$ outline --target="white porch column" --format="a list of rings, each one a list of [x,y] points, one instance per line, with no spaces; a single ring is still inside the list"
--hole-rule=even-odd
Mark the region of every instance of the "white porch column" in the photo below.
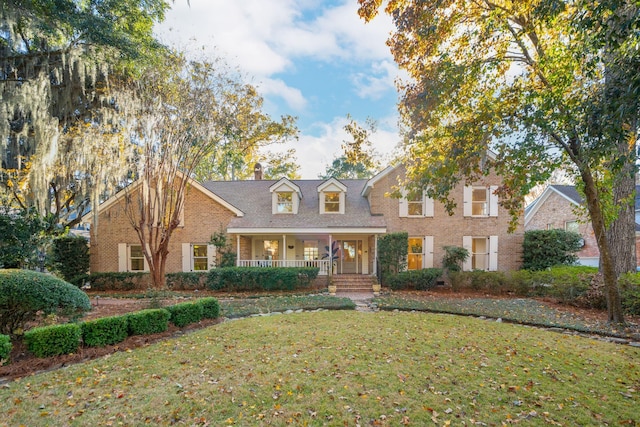
[[[328,273],[329,277],[333,275],[333,261],[332,242],[332,236],[333,235],[329,234],[328,258],[329,260]]]
[[[287,249],[286,234],[283,234],[283,245],[282,254],[283,252],[282,259],[282,266],[287,266]]]
[[[240,248],[240,235],[238,234],[236,238],[237,242],[236,251],[237,251],[236,262],[236,266],[239,266],[240,264],[240,257],[241,253]]]
[[[374,236],[374,250],[373,269],[373,274],[377,274],[378,271],[377,266],[378,246],[378,236],[376,233]]]

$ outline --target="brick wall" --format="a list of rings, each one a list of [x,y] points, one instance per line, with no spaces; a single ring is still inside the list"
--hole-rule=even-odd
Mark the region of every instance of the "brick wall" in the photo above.
[[[434,236],[434,267],[440,267],[444,253],[443,246],[462,246],[463,236],[471,236],[480,237],[498,235],[498,270],[505,271],[520,268],[522,262],[523,218],[513,233],[507,233],[510,219],[508,211],[500,206],[497,217],[480,218],[463,216],[463,198],[464,184],[457,187],[451,194],[457,205],[454,215],[450,217],[442,204],[435,202],[434,216],[421,218],[400,218],[399,213],[399,200],[384,195],[388,192],[393,191],[392,186],[397,185],[398,177],[402,177],[404,172],[402,167],[398,167],[393,171],[376,183],[369,196],[369,201],[372,213],[384,215],[389,233],[407,231],[410,237],[415,236]],[[483,181],[474,183],[474,185],[501,185],[501,179],[494,174],[490,174]]]
[[[184,226],[176,229],[171,236],[166,267],[166,273],[182,271],[182,243],[208,243],[214,232],[226,229],[228,223],[234,214],[194,187],[189,187],[185,203]],[[97,230],[92,227],[91,234],[90,259],[90,266],[91,272],[111,272],[118,271],[118,243],[139,244],[139,239],[125,213],[123,201],[118,201],[100,212]],[[230,243],[235,247],[235,239],[231,238]]]

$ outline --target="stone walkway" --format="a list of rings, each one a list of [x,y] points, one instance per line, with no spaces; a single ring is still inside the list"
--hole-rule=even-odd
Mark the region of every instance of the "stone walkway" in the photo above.
[[[376,307],[371,305],[371,301],[374,297],[373,292],[362,292],[356,293],[342,292],[338,292],[335,296],[341,297],[348,298],[352,300],[356,305],[356,311],[363,312],[371,312],[378,311]]]

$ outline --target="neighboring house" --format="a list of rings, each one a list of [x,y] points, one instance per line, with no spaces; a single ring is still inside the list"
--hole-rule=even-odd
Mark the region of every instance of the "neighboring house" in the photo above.
[[[585,220],[586,212],[580,217],[580,209],[584,207],[584,200],[573,185],[549,185],[540,196],[525,208],[525,230],[554,229],[562,229],[579,233],[582,237],[584,243],[582,248],[577,254],[579,264],[598,267],[599,263],[599,252],[593,230],[590,221]],[[639,223],[640,215],[640,200],[637,195],[635,200],[636,224],[636,253],[640,261],[640,227]],[[636,194],[640,193],[640,187],[636,187]]]
[[[465,246],[472,255],[463,269],[504,270],[518,269],[521,265],[523,233],[522,220],[514,234],[507,233],[510,218],[506,210],[498,206],[497,196],[493,192],[501,182],[497,176],[490,175],[473,186],[461,186],[452,193],[458,207],[454,215],[448,215],[443,206],[426,197],[413,200],[391,198],[387,194],[393,191],[404,172],[403,166],[389,167],[371,179],[328,180],[261,180],[257,173],[256,180],[192,183],[187,194],[183,214],[183,223],[172,235],[166,268],[167,272],[207,270],[214,267],[214,247],[208,243],[213,233],[223,230],[237,255],[237,266],[319,266],[321,275],[329,273],[330,263],[326,256],[328,247],[338,246],[338,257],[333,268],[335,274],[374,274],[377,270],[377,243],[380,236],[388,233],[404,231],[409,233],[408,269],[439,267],[444,254],[443,246]],[[97,230],[91,229],[91,272],[147,270],[139,242],[124,212],[121,198],[114,197],[100,206]]]

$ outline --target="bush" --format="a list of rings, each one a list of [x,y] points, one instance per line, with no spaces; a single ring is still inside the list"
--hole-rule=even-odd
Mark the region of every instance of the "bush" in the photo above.
[[[79,276],[75,280],[79,286],[82,282],[89,282],[93,291],[117,291],[146,290],[150,285],[150,277],[149,273],[139,272],[105,272],[103,273],[93,273],[89,275]]]
[[[78,285],[75,279],[86,275],[89,269],[89,249],[87,239],[80,236],[67,235],[62,237],[56,238],[53,242],[52,259],[55,270],[68,282]]]
[[[623,310],[628,314],[633,315],[640,315],[640,274],[636,273],[628,273],[621,275],[619,281],[619,285],[621,296]]]
[[[207,287],[212,290],[239,291],[257,291],[264,290],[268,291],[279,290],[295,290],[300,288],[309,287],[318,274],[319,270],[317,267],[309,267],[295,268],[291,267],[283,268],[251,267],[226,267],[214,269],[209,271],[207,281]]]
[[[577,260],[575,253],[580,250],[582,239],[579,234],[558,229],[551,230],[531,230],[525,232],[523,246],[523,269],[538,271],[558,265],[569,265],[574,264]]]
[[[206,297],[208,298],[203,298],[197,301],[201,306],[202,304],[203,312],[202,317],[209,319],[217,319],[220,315],[220,307],[219,303],[217,299],[212,297]]]
[[[9,357],[12,348],[12,344],[8,335],[4,335],[0,334],[0,365],[1,365],[10,358]]]
[[[575,266],[557,266],[547,270],[535,272],[533,276],[533,290],[539,295],[553,297],[564,303],[576,305],[579,298],[586,293],[598,272],[597,267]]]
[[[29,351],[33,353],[36,357],[46,357],[74,353],[79,347],[82,333],[79,324],[60,324],[30,329],[24,335],[24,341]]]
[[[378,237],[378,263],[380,270],[381,278],[391,277],[390,274],[401,272],[406,268],[408,253],[408,232],[400,232],[398,233],[391,233]]]
[[[166,307],[170,314],[169,321],[179,328],[193,323],[199,322],[203,317],[203,305],[197,302],[184,302],[172,306]]]
[[[461,271],[462,265],[469,257],[469,252],[466,248],[454,246],[444,246],[443,248],[445,252],[442,262],[443,268],[447,269],[448,271],[455,272]]]
[[[430,268],[426,269],[405,271],[397,274],[388,274],[385,279],[387,286],[394,290],[406,289],[425,290],[431,289],[436,286],[436,281],[442,274],[442,269],[434,268]]]
[[[67,316],[78,315],[91,309],[90,301],[86,294],[76,287],[60,279],[50,275],[26,270],[0,270],[0,333],[11,334],[24,327],[25,323],[35,319],[39,312],[45,315],[52,314],[59,314]]]
[[[206,289],[207,272],[180,272],[178,273],[172,273],[166,274],[166,284],[169,289],[174,290],[201,290]]]
[[[82,338],[85,345],[92,347],[101,347],[106,345],[115,344],[120,342],[127,338],[128,334],[128,328],[127,316],[117,316],[102,318],[81,323]]]
[[[129,335],[144,335],[158,333],[166,331],[168,328],[168,322],[171,314],[165,309],[147,309],[125,315],[127,319]]]

